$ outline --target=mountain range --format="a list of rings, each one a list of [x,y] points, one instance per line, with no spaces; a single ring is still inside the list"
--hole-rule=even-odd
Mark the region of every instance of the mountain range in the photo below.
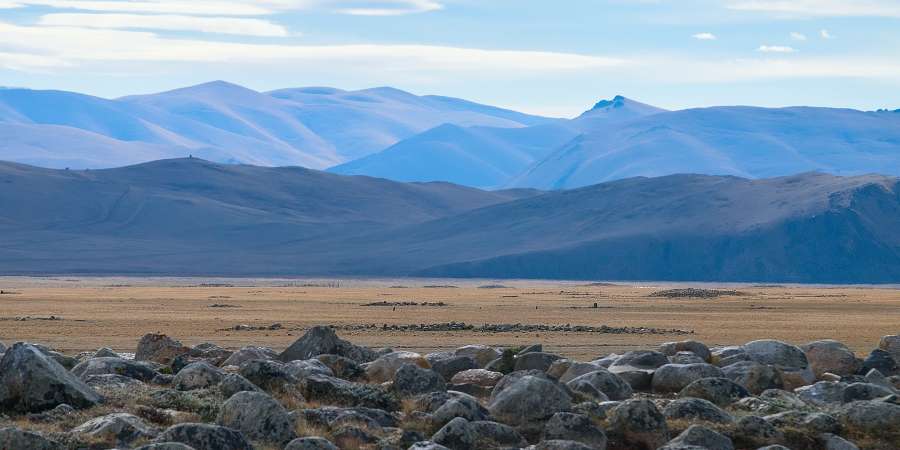
[[[70,92],[21,89],[0,89],[0,152],[0,159],[53,168],[109,168],[166,158],[195,156],[226,163],[243,163],[270,166],[296,165],[321,169],[374,153],[401,140],[446,123],[464,126],[518,127],[549,122],[553,120],[451,98],[435,96],[417,96],[393,88],[377,88],[358,91],[346,91],[330,88],[298,88],[263,93],[225,82],[218,81],[157,94],[125,97],[111,100]]]
[[[389,87],[353,91],[316,87],[259,92],[226,82],[213,82],[156,94],[105,99],[69,92],[0,88],[0,159],[50,168],[108,168],[190,155],[216,162],[268,166],[300,166],[347,175],[366,175],[400,181],[444,181],[478,188],[499,189],[509,188],[568,189],[637,176],[660,176],[683,173],[765,178],[815,171],[841,175],[883,174],[900,176],[900,112],[886,110],[869,112],[846,109],[802,107],[778,108],[727,106],[668,111],[621,96],[598,102],[594,107],[571,119],[541,117],[448,97],[418,96]]]
[[[900,178],[876,175],[845,177],[816,173],[761,179],[704,175],[673,175],[653,178],[635,177],[569,190],[542,191],[525,189],[487,191],[442,182],[404,183],[363,176],[347,176],[294,167],[275,168],[213,163],[192,157],[103,170],[59,170],[0,162],[0,274],[113,274],[375,276],[406,276],[849,283],[900,282]]]

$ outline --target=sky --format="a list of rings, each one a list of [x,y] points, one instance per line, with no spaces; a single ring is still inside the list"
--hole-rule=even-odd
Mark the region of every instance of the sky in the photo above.
[[[789,106],[804,105],[863,109],[900,108],[900,0],[254,0],[0,0],[0,86],[71,90],[108,98],[161,91],[221,79],[262,91],[299,86],[329,86],[352,90],[387,85],[415,93],[447,95],[544,115],[572,117],[601,99],[620,95],[670,109],[719,105]]]

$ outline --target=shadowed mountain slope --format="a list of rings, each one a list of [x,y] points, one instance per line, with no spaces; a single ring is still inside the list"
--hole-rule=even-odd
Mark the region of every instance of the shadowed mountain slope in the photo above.
[[[762,180],[696,175],[628,179],[572,190],[543,193],[526,190],[489,192],[443,183],[400,183],[364,177],[349,177],[303,169],[221,165],[194,159],[180,159],[100,171],[48,170],[4,162],[0,167],[0,273],[89,273],[270,275],[392,276],[411,275],[510,278],[632,279],[827,282],[900,282],[900,190],[896,178],[877,176],[841,177],[814,173]]]

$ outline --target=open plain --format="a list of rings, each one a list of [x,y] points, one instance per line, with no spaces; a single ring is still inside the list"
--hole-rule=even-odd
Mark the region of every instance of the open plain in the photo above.
[[[41,342],[69,354],[108,346],[119,352],[131,352],[142,335],[153,332],[164,333],[190,345],[208,341],[232,349],[253,343],[282,350],[312,325],[340,326],[340,334],[358,344],[426,352],[476,343],[507,347],[540,341],[548,351],[583,360],[634,348],[649,348],[664,342],[694,338],[711,345],[734,345],[765,337],[799,344],[826,338],[844,342],[859,355],[865,355],[883,335],[896,334],[900,325],[900,291],[895,287],[716,285],[651,283],[587,283],[583,282],[401,279],[397,280],[343,280],[62,277],[54,278],[0,277],[0,341],[8,344],[17,341]],[[593,331],[511,329],[482,331],[480,326],[504,324],[598,327]],[[726,291],[718,297],[653,297],[653,292],[691,288]],[[398,329],[383,326],[433,325],[451,322],[464,323],[475,329],[435,328],[439,331],[426,331],[421,327]]]

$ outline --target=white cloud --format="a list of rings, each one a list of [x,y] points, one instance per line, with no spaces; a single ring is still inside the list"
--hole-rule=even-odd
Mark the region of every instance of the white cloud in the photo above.
[[[761,52],[768,53],[793,53],[797,50],[788,46],[781,46],[761,45],[757,50]]]
[[[820,31],[820,36],[824,39],[834,39],[834,37],[827,29],[823,29],[821,30]]]
[[[244,18],[224,17],[213,17],[174,15],[103,14],[87,13],[60,13],[43,15],[39,21],[39,25],[74,27],[118,29],[149,29],[175,31],[197,31],[207,33],[217,33],[239,35],[281,37],[288,35],[288,31],[282,26],[265,20]]]
[[[38,6],[85,11],[190,15],[241,16],[267,15],[290,10],[319,10],[345,14],[366,15],[397,15],[418,13],[438,10],[443,8],[442,4],[435,0],[193,0],[189,1],[177,0],[22,0],[8,1],[0,0],[0,9],[5,5],[9,7]]]
[[[693,35],[692,37],[699,40],[716,40],[717,36],[711,33],[705,32],[701,33],[698,33]]]
[[[25,7],[26,6],[20,3],[8,1],[0,1],[0,9],[12,9]]]
[[[837,17],[889,17],[900,18],[900,3],[896,0],[730,0],[726,7],[737,10],[773,13],[790,16]]]
[[[339,13],[352,15],[375,16],[389,16],[410,14],[434,11],[443,9],[443,5],[433,0],[383,0],[375,2],[343,1],[337,1],[333,0],[327,3],[334,3],[333,10]]]
[[[798,32],[792,32],[791,31],[790,36],[793,40],[801,41],[805,41],[808,39],[806,35],[802,33]]]
[[[203,0],[182,1],[166,0],[148,0],[142,1],[120,0],[15,0],[19,4],[29,6],[43,6],[61,9],[67,9],[88,11],[144,13],[167,14],[186,14],[190,15],[247,16],[272,14],[273,10],[266,6],[266,1],[235,1],[223,0],[219,1]]]
[[[316,65],[343,64],[341,71],[349,66],[356,70],[371,68],[387,71],[495,71],[513,74],[520,71],[543,72],[547,71],[594,70],[620,66],[627,62],[623,59],[567,53],[511,50],[487,50],[474,48],[422,45],[386,45],[370,44],[348,45],[303,45],[257,44],[164,38],[150,32],[70,27],[21,26],[0,22],[0,42],[11,43],[13,48],[24,54],[46,55],[70,63],[100,62],[104,63],[136,62],[239,63],[249,64],[275,63],[299,66],[305,64]]]

